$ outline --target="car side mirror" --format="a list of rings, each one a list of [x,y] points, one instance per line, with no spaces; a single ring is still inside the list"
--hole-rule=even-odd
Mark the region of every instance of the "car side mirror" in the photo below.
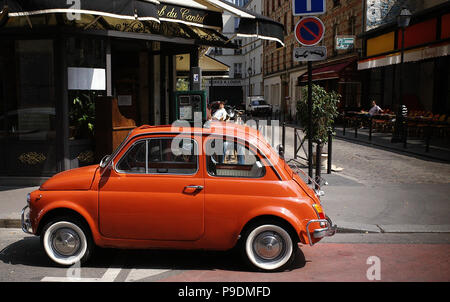
[[[284,159],[284,149],[283,144],[282,146],[281,144],[277,146],[278,152],[280,156],[280,157]]]
[[[100,168],[103,169],[107,166],[107,164],[109,161],[111,157],[111,155],[105,155],[101,160],[99,166],[100,164]]]

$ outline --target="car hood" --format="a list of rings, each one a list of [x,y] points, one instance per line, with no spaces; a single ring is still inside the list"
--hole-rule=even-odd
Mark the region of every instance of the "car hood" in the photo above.
[[[41,185],[40,190],[89,190],[91,187],[96,170],[100,166],[96,165],[92,165],[84,167],[70,170],[59,173],[55,175]]]

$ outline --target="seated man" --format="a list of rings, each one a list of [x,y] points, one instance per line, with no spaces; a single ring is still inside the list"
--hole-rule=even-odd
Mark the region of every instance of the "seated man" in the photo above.
[[[372,107],[369,111],[369,115],[371,116],[376,115],[384,112],[383,111],[378,105],[377,105],[375,101],[372,101]]]
[[[226,111],[224,102],[220,102],[219,104],[219,108],[214,114],[212,117],[213,120],[224,121],[226,121],[228,116],[227,111]]]

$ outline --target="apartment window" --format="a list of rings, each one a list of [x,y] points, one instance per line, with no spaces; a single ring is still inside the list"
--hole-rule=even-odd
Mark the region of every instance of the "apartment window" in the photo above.
[[[348,30],[350,35],[355,35],[356,31],[356,18],[355,16],[351,16],[349,20],[349,30]]]
[[[333,6],[335,7],[340,5],[340,0],[333,0]]]
[[[222,55],[223,51],[222,53],[222,48],[216,47],[214,49],[214,55]]]
[[[242,63],[234,63],[234,78],[242,78]]]
[[[237,39],[236,41],[235,39],[235,43],[239,46],[239,48],[234,50],[234,54],[237,55],[241,55],[242,53],[242,39]]]
[[[236,17],[234,19],[234,29],[237,30],[238,30],[240,22],[240,18]]]
[[[338,34],[338,26],[336,23],[333,27],[333,44],[332,42],[333,48],[333,54],[336,55],[337,55],[336,44],[336,38]]]

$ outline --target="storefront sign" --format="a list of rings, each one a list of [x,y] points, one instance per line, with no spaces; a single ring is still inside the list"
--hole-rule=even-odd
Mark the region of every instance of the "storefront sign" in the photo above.
[[[242,81],[239,79],[214,79],[213,82],[213,86],[242,86]],[[210,82],[210,81],[208,81],[207,83],[209,86]]]
[[[105,69],[94,68],[70,67],[68,67],[68,90],[106,90],[106,73]]]
[[[208,11],[184,7],[173,5],[160,4],[158,8],[158,15],[161,20],[167,21],[184,22],[190,24],[200,24],[209,27],[213,27],[222,28],[222,15],[217,12]]]
[[[344,50],[353,49],[355,41],[355,37],[353,36],[336,36],[336,50]]]

